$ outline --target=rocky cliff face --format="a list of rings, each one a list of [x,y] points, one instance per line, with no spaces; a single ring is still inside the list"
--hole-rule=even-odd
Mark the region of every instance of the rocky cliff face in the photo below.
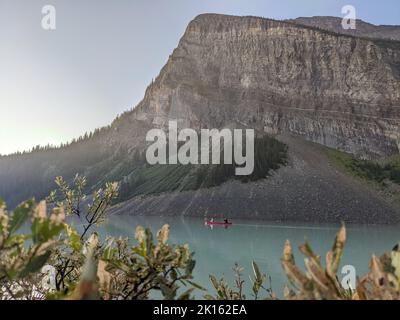
[[[296,24],[253,17],[241,17],[207,14],[198,16],[189,25],[184,35],[155,82],[150,85],[143,100],[136,109],[119,121],[117,127],[109,138],[108,143],[138,144],[138,139],[128,140],[133,135],[138,136],[133,122],[139,122],[147,127],[164,126],[169,119],[177,119],[182,126],[195,128],[206,127],[246,126],[261,129],[269,133],[292,133],[321,144],[366,157],[377,157],[399,153],[400,143],[400,43],[395,41],[365,39],[338,34]]]
[[[361,37],[371,38],[382,39],[400,40],[400,26],[386,25],[379,25],[379,26],[368,23],[361,20],[356,19],[356,29],[351,29],[343,30],[341,23],[343,18],[324,16],[318,16],[314,17],[302,17],[290,20],[287,21],[308,26],[317,27],[325,30],[332,31],[337,33]]]

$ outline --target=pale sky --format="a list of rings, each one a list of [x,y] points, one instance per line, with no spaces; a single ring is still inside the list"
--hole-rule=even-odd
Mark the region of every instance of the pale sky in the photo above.
[[[281,0],[277,1],[261,0],[87,0],[0,0],[0,155],[29,149],[36,145],[59,144],[110,123],[118,114],[135,106],[142,98],[147,86],[157,75],[181,37],[188,23],[199,13],[217,13],[260,16],[280,19],[319,15],[341,16],[341,7],[351,3],[357,10],[357,18],[376,24],[400,24],[400,1],[396,0],[312,0]],[[42,7],[49,4],[56,8],[56,31],[46,31],[41,28]]]

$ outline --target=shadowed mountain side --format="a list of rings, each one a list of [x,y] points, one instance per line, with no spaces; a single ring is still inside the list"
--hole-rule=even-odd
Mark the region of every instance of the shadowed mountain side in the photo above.
[[[300,138],[289,136],[282,136],[278,138],[289,146],[289,165],[279,169],[268,179],[250,183],[228,182],[219,187],[151,196],[139,196],[117,205],[110,210],[110,214],[153,215],[165,216],[170,215],[229,217],[234,218],[254,218],[275,221],[334,222],[342,221],[362,223],[379,223],[386,224],[398,222],[400,217],[399,210],[393,207],[378,196],[375,190],[355,179],[344,174],[329,162],[321,147],[311,142],[307,142]]]

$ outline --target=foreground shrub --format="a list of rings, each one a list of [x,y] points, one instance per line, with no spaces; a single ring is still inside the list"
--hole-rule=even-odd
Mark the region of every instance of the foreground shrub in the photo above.
[[[333,245],[332,250],[327,252],[325,258],[325,269],[321,264],[321,258],[315,254],[307,243],[299,247],[300,251],[306,256],[305,261],[306,272],[304,273],[296,266],[289,241],[285,244],[282,260],[282,264],[290,282],[298,289],[295,290],[285,289],[285,297],[288,299],[329,299],[376,300],[399,300],[400,296],[400,256],[399,247],[397,244],[390,253],[386,253],[379,258],[372,256],[369,267],[370,271],[365,275],[357,280],[356,288],[345,289],[339,281],[337,274],[346,239],[346,230],[344,226],[338,232]]]
[[[166,299],[186,299],[190,297],[193,290],[201,287],[192,282],[192,273],[195,263],[193,256],[187,245],[169,245],[167,242],[169,234],[169,226],[165,225],[158,231],[155,241],[150,230],[141,227],[137,227],[135,235],[137,242],[136,246],[130,246],[127,239],[108,238],[103,249],[99,250],[97,265],[99,283],[94,277],[92,281],[99,284],[99,297],[106,299],[147,299],[151,297],[162,297]],[[183,285],[189,288],[178,294],[179,284]]]
[[[70,185],[60,177],[55,180],[59,188],[47,198],[53,208],[49,216],[45,200],[36,205],[34,199],[21,204],[13,213],[7,212],[4,202],[0,201],[0,299],[147,299],[151,297],[163,297],[167,299],[188,299],[195,288],[203,289],[191,280],[195,261],[187,245],[171,245],[167,243],[169,235],[169,225],[162,226],[155,240],[149,229],[137,227],[135,235],[138,244],[131,246],[128,239],[107,238],[103,244],[96,233],[89,231],[105,220],[108,207],[118,194],[118,184],[108,182],[103,189],[96,190],[89,201],[83,194],[86,182],[84,177],[76,176]],[[80,232],[64,220],[66,216],[76,218],[82,226]],[[30,218],[31,234],[16,233],[19,229],[29,223]],[[179,284],[186,286],[185,290],[179,290]]]
[[[53,209],[51,215],[48,217],[45,202],[37,204],[32,200],[26,201],[19,206],[11,213],[7,212],[6,207],[4,202],[0,200],[0,299],[42,299],[45,295],[47,289],[46,285],[43,281],[43,275],[39,272],[59,243],[57,237],[64,228],[64,219],[65,215],[62,207],[57,207]],[[23,234],[17,232],[26,224],[29,219],[31,222],[30,232]]]
[[[308,242],[299,246],[299,250],[305,255],[304,263],[305,267],[304,272],[296,265],[291,245],[289,241],[285,243],[281,260],[283,268],[288,278],[289,286],[284,288],[284,298],[288,300],[400,300],[400,252],[399,245],[396,245],[390,253],[385,253],[380,257],[372,256],[369,267],[370,271],[358,280],[355,288],[344,287],[337,275],[346,240],[346,228],[342,226],[336,236],[331,250],[325,254],[325,268],[321,262],[321,257],[315,254]],[[217,280],[214,276],[209,276],[213,286],[217,291],[217,295],[205,295],[206,299],[223,299],[234,300],[247,298],[243,294],[245,282],[241,277],[242,268],[235,267],[236,278],[234,286],[230,287],[224,279]],[[264,299],[277,299],[270,287],[265,287],[267,276],[259,271],[257,265],[253,262],[252,292],[255,299],[260,298],[260,293],[264,291]]]

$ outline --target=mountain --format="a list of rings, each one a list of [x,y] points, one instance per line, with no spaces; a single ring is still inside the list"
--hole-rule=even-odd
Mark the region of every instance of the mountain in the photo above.
[[[179,43],[156,79],[150,84],[138,106],[120,116],[108,127],[60,149],[56,148],[0,158],[0,194],[13,205],[27,197],[30,190],[37,197],[42,197],[51,189],[51,181],[57,174],[71,178],[76,171],[88,176],[89,184],[94,188],[106,180],[118,180],[137,189],[127,192],[126,202],[117,206],[115,210],[141,214],[178,214],[185,213],[201,215],[207,212],[227,212],[233,216],[249,216],[270,219],[337,221],[343,219],[350,221],[386,222],[397,220],[398,210],[370,188],[332,168],[332,164],[317,144],[353,154],[356,158],[379,159],[399,154],[400,140],[400,42],[386,39],[395,37],[397,27],[374,27],[373,38],[366,38],[366,33],[350,35],[339,32],[332,21],[341,21],[336,18],[315,18],[286,21],[277,21],[265,18],[202,14],[191,21]],[[143,173],[141,161],[147,130],[156,127],[166,128],[169,119],[177,120],[180,127],[190,127],[195,129],[232,127],[251,128],[274,136],[289,146],[289,161],[286,167],[277,170],[273,177],[249,184],[233,183],[236,189],[228,189],[232,182],[213,188],[191,191],[186,188],[187,176],[194,173],[181,168]],[[253,203],[247,211],[240,206],[227,205],[234,193],[247,194],[241,204]],[[158,176],[153,182],[168,185],[160,189],[140,188]],[[266,201],[273,199],[274,208],[266,209]],[[173,190],[167,189],[173,180],[177,183]],[[308,150],[313,156],[307,156],[303,150]],[[181,201],[171,206],[178,197]],[[181,178],[176,181],[177,171]]]
[[[333,33],[292,23],[253,17],[242,17],[208,14],[198,16],[189,25],[184,35],[157,78],[149,87],[142,102],[122,119],[114,133],[110,137],[110,144],[131,145],[132,141],[124,141],[136,130],[131,121],[140,121],[150,125],[165,126],[168,119],[178,119],[181,125],[194,128],[209,127],[220,127],[238,124],[256,127],[269,133],[288,132],[302,136],[309,140],[365,157],[377,157],[399,153],[400,95],[400,42],[384,40],[370,40]]]
[[[355,36],[368,38],[383,39],[395,40],[400,41],[400,26],[390,25],[379,25],[379,26],[368,23],[358,19],[356,21],[356,29],[343,29],[341,23],[343,18],[324,16],[320,16],[316,17],[301,17],[287,21],[299,24],[318,28],[342,34]]]

